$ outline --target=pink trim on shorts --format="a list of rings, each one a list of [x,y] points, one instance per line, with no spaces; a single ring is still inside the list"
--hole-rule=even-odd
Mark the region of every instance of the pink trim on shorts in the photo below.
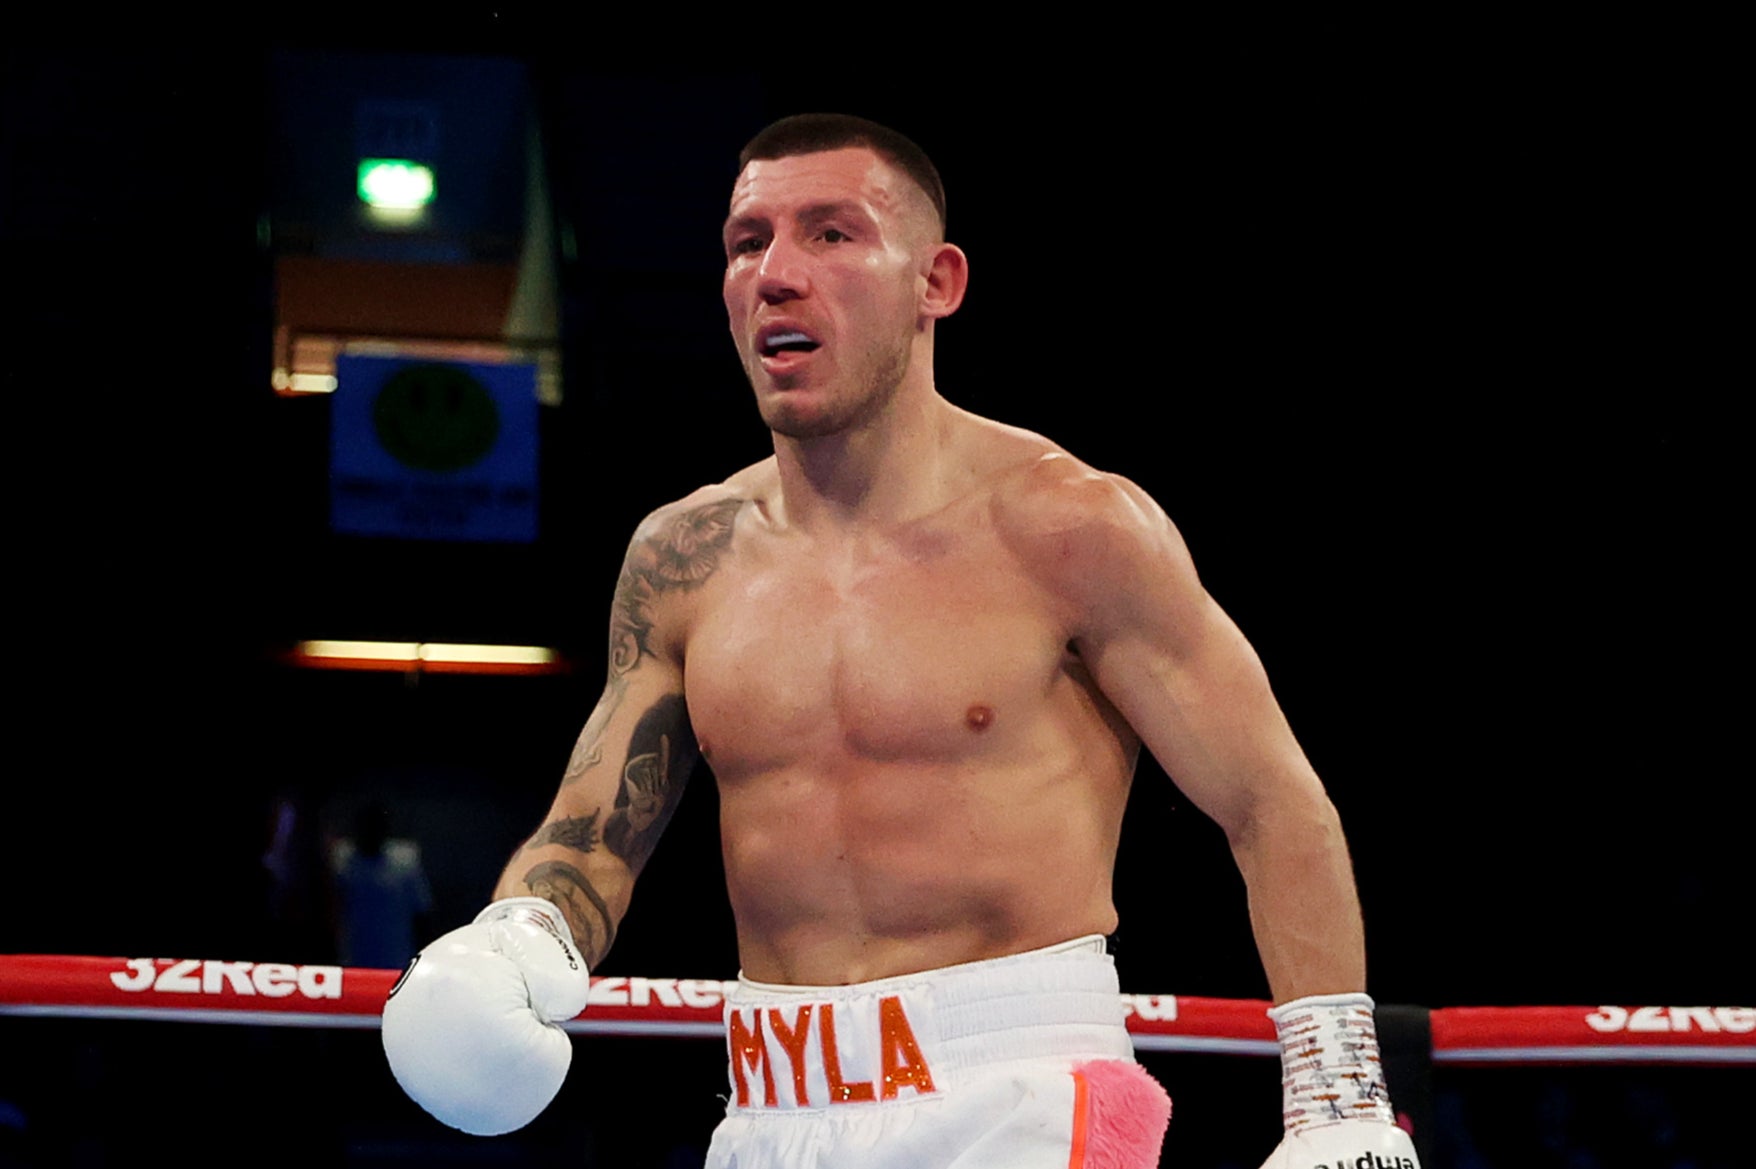
[[[1073,1072],[1075,1083],[1074,1122],[1069,1169],[1153,1169],[1157,1166],[1171,1113],[1171,1100],[1161,1085],[1136,1063],[1118,1060],[1096,1060],[1077,1065]]]

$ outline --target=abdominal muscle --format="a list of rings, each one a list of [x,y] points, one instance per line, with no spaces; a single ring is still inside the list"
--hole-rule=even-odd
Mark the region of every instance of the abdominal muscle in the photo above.
[[[992,768],[970,763],[871,764],[845,758],[836,768],[790,767],[760,774],[719,777],[725,860],[744,976],[757,981],[801,985],[843,985],[1021,952],[1116,927],[1110,882],[1128,776],[1055,769]]]

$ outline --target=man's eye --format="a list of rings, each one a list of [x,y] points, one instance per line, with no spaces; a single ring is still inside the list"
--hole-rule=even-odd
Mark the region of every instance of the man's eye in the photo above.
[[[744,255],[757,253],[761,251],[765,245],[765,241],[760,237],[744,237],[733,242],[731,250],[734,255]]]
[[[847,241],[850,237],[838,229],[832,228],[828,228],[822,233],[821,238],[826,242],[835,243]]]

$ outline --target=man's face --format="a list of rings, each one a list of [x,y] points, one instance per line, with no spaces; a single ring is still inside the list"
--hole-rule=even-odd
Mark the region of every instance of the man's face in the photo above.
[[[906,176],[866,148],[850,148],[749,163],[737,180],[724,233],[727,261],[723,290],[731,331],[768,427],[794,439],[819,437],[856,427],[884,409],[909,369],[912,342],[921,327],[922,255],[934,242],[935,225],[926,198]]]

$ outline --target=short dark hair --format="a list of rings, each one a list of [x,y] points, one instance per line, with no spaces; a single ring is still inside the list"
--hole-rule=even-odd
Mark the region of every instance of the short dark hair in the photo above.
[[[916,143],[900,133],[871,120],[852,115],[829,113],[806,113],[781,118],[761,130],[746,144],[739,156],[740,173],[752,160],[770,160],[853,147],[865,147],[905,173],[924,192],[934,208],[942,234],[946,226],[946,200],[942,179],[930,158]]]

